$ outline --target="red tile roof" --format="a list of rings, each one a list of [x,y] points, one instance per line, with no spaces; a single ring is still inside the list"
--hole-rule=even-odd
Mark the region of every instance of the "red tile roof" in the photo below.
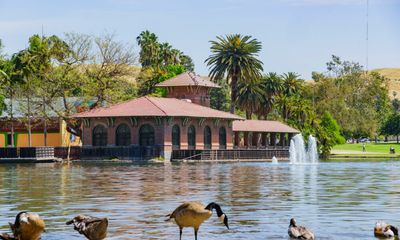
[[[202,86],[212,88],[219,88],[221,87],[214,83],[199,76],[192,72],[185,72],[183,73],[156,85],[158,87],[166,87],[187,86]]]
[[[146,116],[161,116],[182,117],[215,118],[231,119],[233,120],[244,119],[239,116],[225,112],[213,109],[192,103],[186,101],[173,98],[162,98],[145,96],[125,102],[102,108],[96,108],[89,111],[73,115],[72,117],[79,118],[106,117],[123,117]]]
[[[250,132],[264,132],[283,133],[299,133],[299,131],[283,123],[276,121],[253,120],[246,120],[244,121],[233,121],[233,131]]]

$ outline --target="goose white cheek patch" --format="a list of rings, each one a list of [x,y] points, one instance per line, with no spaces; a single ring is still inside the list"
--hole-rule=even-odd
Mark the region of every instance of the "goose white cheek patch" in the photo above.
[[[25,216],[24,216],[20,218],[20,221],[25,223],[29,223],[28,220],[29,219]]]
[[[223,223],[224,222],[225,214],[223,214],[219,217],[218,217],[221,222]]]

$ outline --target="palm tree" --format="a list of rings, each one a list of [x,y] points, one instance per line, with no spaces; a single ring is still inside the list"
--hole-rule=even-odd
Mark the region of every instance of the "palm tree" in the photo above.
[[[184,54],[184,52],[180,52],[179,55],[179,61],[180,59],[179,64],[180,64],[185,67],[186,70],[189,71],[194,71],[194,64],[192,58],[189,56]]]
[[[218,36],[216,41],[211,41],[211,50],[212,54],[205,61],[210,69],[209,75],[212,80],[223,79],[225,76],[227,81],[231,86],[231,107],[230,112],[233,113],[235,112],[236,103],[238,92],[237,84],[242,81],[250,81],[261,77],[261,71],[263,70],[262,63],[259,59],[256,58],[261,49],[261,43],[250,36],[243,36],[239,34],[234,34],[224,36],[226,37]]]
[[[299,91],[301,87],[303,81],[300,78],[299,80],[299,75],[293,72],[287,72],[289,73],[285,73],[282,75],[284,90],[284,94],[288,95],[286,96],[291,96],[297,94]]]
[[[256,81],[245,82],[243,81],[238,83],[238,87],[237,85],[239,95],[237,99],[237,105],[241,108],[246,112],[246,116],[247,120],[252,118],[252,114],[258,110],[261,106],[262,105],[260,105],[263,99],[263,91],[261,88],[262,83],[258,80],[254,80]]]
[[[164,65],[168,65],[173,62],[174,58],[173,60],[174,56],[172,54],[172,47],[169,43],[165,42],[165,43],[160,44],[160,60],[159,58],[160,63]]]
[[[259,119],[267,119],[269,113],[272,111],[276,97],[279,94],[283,91],[283,83],[282,79],[278,74],[271,72],[266,75],[263,76],[261,80],[261,88],[263,92],[263,97],[261,102],[260,107],[257,111],[257,112]]]
[[[159,60],[160,49],[160,45],[158,42],[158,38],[155,34],[150,32],[147,29],[146,31],[142,31],[138,37],[136,39],[138,44],[141,48],[139,55],[139,60],[142,65],[142,67],[152,66],[153,65],[158,64]]]

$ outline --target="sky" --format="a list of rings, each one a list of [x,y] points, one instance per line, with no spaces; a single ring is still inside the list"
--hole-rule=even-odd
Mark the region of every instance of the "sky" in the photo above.
[[[137,46],[135,51],[139,52],[135,38],[144,30],[155,32],[161,42],[169,42],[173,47],[182,50],[194,59],[196,74],[208,75],[208,69],[204,61],[210,54],[210,40],[215,40],[217,36],[238,33],[251,36],[262,42],[263,48],[259,55],[264,64],[264,72],[295,72],[305,79],[309,79],[313,71],[324,72],[332,54],[339,56],[346,60],[355,61],[365,66],[367,54],[366,27],[367,13],[366,0],[188,0],[17,0],[0,0],[0,38],[5,46],[3,52],[9,55],[26,47],[29,37],[34,34],[41,34],[43,29],[44,35],[62,35],[67,32],[74,32],[97,35],[113,32],[118,40]],[[368,68],[400,67],[400,0],[369,0]]]

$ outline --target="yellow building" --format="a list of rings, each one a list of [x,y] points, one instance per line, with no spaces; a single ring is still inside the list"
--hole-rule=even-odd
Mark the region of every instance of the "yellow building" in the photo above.
[[[72,136],[66,129],[66,125],[65,121],[59,121],[59,129],[52,129],[47,131],[47,142],[45,145],[45,138],[44,129],[40,129],[34,128],[31,134],[31,147],[46,146],[52,146],[56,147],[61,146],[80,146],[81,144],[80,138]],[[14,132],[14,147],[28,147],[29,143],[28,139],[29,137],[28,130],[26,129],[17,128]],[[5,129],[1,126],[0,135],[0,147],[12,146],[12,142],[11,137],[12,137],[11,128]],[[4,121],[0,121],[0,124],[10,125],[10,123],[5,123]]]
[[[53,116],[47,118],[45,127],[43,118],[39,117],[40,113],[33,103],[31,115],[31,147],[46,146],[52,146],[56,147],[61,146],[80,146],[81,144],[80,138],[67,131],[67,125],[65,121],[55,115],[56,114],[50,110],[46,112],[47,116]],[[21,100],[17,101],[13,100],[13,120],[11,120],[11,113],[8,111],[4,111],[0,117],[0,147],[14,146],[17,147],[29,147],[29,139],[27,119],[26,115],[23,111],[25,103]],[[10,100],[6,98],[6,106],[10,109]],[[73,103],[77,101],[77,98],[72,98]],[[45,128],[47,133],[46,142],[45,141]]]

